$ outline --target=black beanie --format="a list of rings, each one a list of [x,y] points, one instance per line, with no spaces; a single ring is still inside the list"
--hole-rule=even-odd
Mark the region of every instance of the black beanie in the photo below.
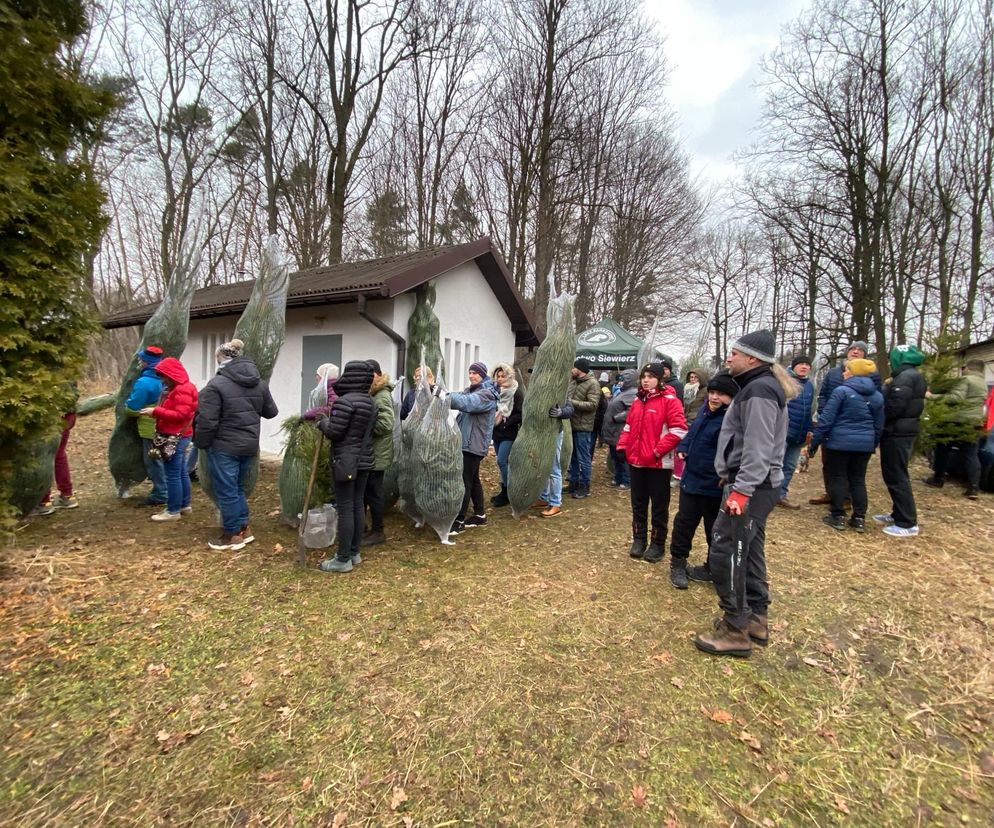
[[[776,360],[775,352],[776,348],[775,338],[772,332],[766,329],[744,334],[731,347],[741,353],[751,356],[763,362],[773,364]]]
[[[714,390],[726,394],[731,397],[735,396],[739,389],[738,385],[733,378],[728,372],[722,371],[713,375],[707,384],[707,390]]]
[[[812,365],[811,359],[807,356],[802,354],[794,357],[791,362],[791,369],[795,368],[799,364],[806,364],[810,366]]]
[[[585,374],[589,373],[591,369],[591,364],[589,360],[583,357],[580,357],[575,360],[573,367],[579,370]]]
[[[640,381],[645,374],[651,374],[657,378],[661,385],[664,381],[664,377],[663,364],[657,362],[645,365],[641,370],[639,376]]]

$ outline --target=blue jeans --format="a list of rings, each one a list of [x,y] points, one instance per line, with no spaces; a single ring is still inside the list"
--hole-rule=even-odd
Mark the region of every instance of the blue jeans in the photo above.
[[[562,506],[562,476],[560,466],[560,459],[563,436],[561,430],[557,438],[555,456],[550,476],[540,498],[546,502],[551,506]]]
[[[785,451],[783,461],[783,480],[780,495],[781,500],[786,499],[788,495],[789,486],[799,461],[800,452],[805,443],[794,443],[786,442]]]
[[[190,437],[180,437],[176,450],[171,459],[163,462],[167,492],[166,507],[167,511],[174,514],[191,504],[191,486],[186,464],[186,449],[190,442]]]
[[[594,436],[592,432],[573,432],[573,452],[569,469],[569,479],[572,487],[583,488],[590,488],[592,466],[591,461],[593,440]]]
[[[618,485],[630,485],[630,474],[628,464],[618,453],[616,446],[609,445],[609,450],[613,465],[614,482]]]
[[[162,460],[151,458],[148,453],[152,445],[152,438],[141,438],[144,464],[147,475],[152,484],[152,489],[148,497],[148,502],[166,503],[168,494],[165,468]]]
[[[227,534],[238,534],[249,521],[249,511],[243,483],[244,479],[250,468],[255,455],[239,456],[229,454],[208,448],[207,457],[215,499],[221,514],[223,532]]]
[[[508,461],[511,450],[513,446],[513,440],[501,440],[495,444],[497,463],[500,471],[501,485],[506,488],[508,484]]]

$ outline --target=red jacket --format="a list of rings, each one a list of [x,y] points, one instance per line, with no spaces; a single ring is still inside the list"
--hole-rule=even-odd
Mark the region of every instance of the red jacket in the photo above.
[[[194,384],[189,381],[188,374],[178,359],[170,357],[161,360],[155,368],[157,372],[173,383],[153,412],[156,422],[156,430],[165,434],[177,434],[183,436],[191,436],[193,432],[192,424],[197,409],[198,393]]]
[[[649,392],[640,389],[630,410],[623,430],[617,444],[617,449],[625,451],[625,459],[629,464],[640,467],[673,469],[674,463],[673,451],[687,433],[687,426],[682,403],[671,386],[665,385]]]

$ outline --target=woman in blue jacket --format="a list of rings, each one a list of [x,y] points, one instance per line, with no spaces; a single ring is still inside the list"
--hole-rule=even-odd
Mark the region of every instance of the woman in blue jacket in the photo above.
[[[680,483],[679,508],[673,524],[671,543],[671,584],[678,589],[687,589],[689,576],[692,580],[711,582],[712,578],[707,558],[702,566],[687,567],[693,538],[702,519],[704,523],[705,535],[709,540],[721,504],[722,488],[714,466],[718,440],[725,414],[739,387],[730,374],[725,371],[716,374],[708,381],[706,402],[699,410],[686,435],[677,446],[676,453],[686,461]]]
[[[822,521],[836,530],[843,531],[846,526],[844,503],[848,492],[852,498],[853,512],[848,525],[860,533],[864,531],[868,501],[865,479],[867,465],[880,441],[884,425],[884,406],[883,399],[871,377],[876,371],[875,363],[867,359],[849,359],[843,372],[844,382],[833,390],[819,418],[811,443],[811,454],[823,445],[830,450],[825,456],[831,511]]]

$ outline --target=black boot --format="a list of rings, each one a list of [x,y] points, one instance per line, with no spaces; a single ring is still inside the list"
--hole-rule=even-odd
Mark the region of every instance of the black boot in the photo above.
[[[687,574],[686,559],[679,559],[675,558],[671,560],[670,577],[671,583],[674,588],[684,590],[689,587],[689,583]]]
[[[509,500],[506,486],[502,486],[500,491],[498,494],[491,498],[490,502],[493,507],[497,508],[505,506],[509,504]]]
[[[652,563],[656,563],[663,559],[665,553],[663,540],[656,535],[654,533],[651,538],[650,543],[643,557],[646,562]]]
[[[646,551],[646,527],[633,523],[632,529],[633,539],[629,552],[630,557],[634,559],[641,559],[644,555]]]

